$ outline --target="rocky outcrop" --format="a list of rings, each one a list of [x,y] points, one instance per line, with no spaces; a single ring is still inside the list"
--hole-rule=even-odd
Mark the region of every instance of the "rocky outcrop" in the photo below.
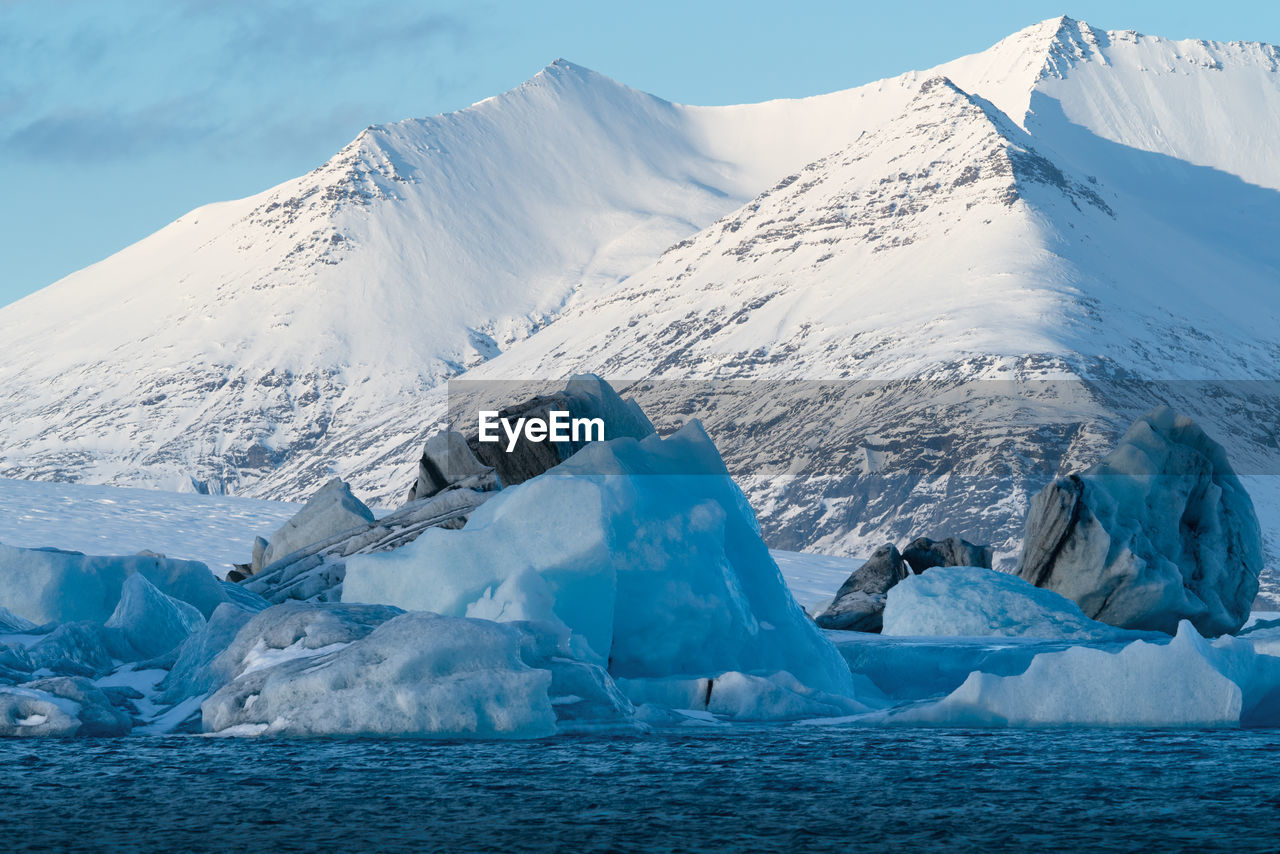
[[[418,466],[418,475],[405,506],[376,520],[338,479],[331,481],[266,544],[257,540],[248,572],[238,569],[227,577],[274,604],[290,601],[332,602],[340,600],[348,557],[396,549],[409,543],[430,527],[462,528],[473,511],[503,488],[534,477],[572,455],[588,442],[553,443],[519,440],[509,452],[506,443],[479,443],[477,435],[444,430],[427,441]],[[606,382],[593,375],[574,376],[561,392],[531,398],[507,408],[484,400],[495,394],[515,395],[529,387],[507,383],[459,384],[452,422],[477,425],[476,409],[495,409],[501,418],[546,417],[552,409],[568,411],[573,418],[602,418],[607,439],[628,436],[641,439],[655,430],[635,401],[622,399]]]
[[[419,462],[418,477],[409,492],[408,502],[431,497],[449,488],[462,488],[480,491],[490,491],[499,487],[494,467],[481,463],[476,457],[465,436],[456,431],[444,431],[428,439]]]
[[[366,526],[375,520],[372,511],[355,497],[346,483],[338,478],[333,478],[317,491],[300,511],[273,534],[263,552],[262,563],[268,565],[298,550],[337,534]]]
[[[1179,620],[1188,619],[1203,636],[1237,632],[1247,619],[1262,569],[1261,533],[1251,500],[1231,468],[1224,449],[1189,418],[1179,416],[1167,407],[1159,407],[1136,421],[1109,455],[1088,471],[1055,480],[1036,495],[1031,504],[1018,573],[1024,579],[1073,599],[1088,617],[1120,627],[1176,633]]]
[[[913,573],[918,574],[930,568],[937,567],[965,566],[991,569],[992,565],[993,551],[990,545],[976,545],[960,538],[952,537],[937,542],[924,536],[914,541],[902,551],[902,558],[910,567]]]
[[[565,442],[531,441],[521,434],[511,448],[505,435],[499,442],[480,442],[477,417],[480,410],[493,409],[499,419],[514,424],[521,418],[548,421],[553,411],[567,412],[573,419],[598,419],[603,422],[605,440],[627,436],[640,439],[655,431],[650,421],[635,401],[621,398],[607,382],[592,374],[573,376],[564,389],[550,394],[535,394],[518,403],[504,405],[490,400],[494,393],[510,398],[529,393],[529,388],[509,383],[458,383],[457,401],[450,406],[450,418],[454,423],[468,425],[466,434],[454,431],[434,435],[426,444],[417,479],[409,491],[409,501],[432,496],[448,488],[466,488],[483,491],[522,483],[562,463],[593,439],[582,434]]]
[[[900,552],[893,544],[886,544],[876,550],[864,565],[850,575],[838,591],[833,602],[815,621],[820,628],[872,632],[881,632],[883,614],[888,590],[908,575],[909,571]]]
[[[991,569],[992,550],[990,546],[972,544],[965,540],[953,537],[938,541],[923,537],[914,540],[902,553],[892,544],[886,544],[877,549],[866,563],[852,574],[841,587],[832,603],[815,621],[821,628],[873,632],[881,632],[883,624],[883,614],[889,590],[910,574],[919,574],[931,568],[945,566],[972,566]]]
[[[452,488],[431,498],[412,502],[376,521],[326,537],[288,554],[240,582],[241,586],[273,603],[281,603],[291,600],[316,601],[339,601],[344,577],[346,560],[350,556],[394,549],[409,543],[430,527],[461,528],[474,510],[495,493]]]

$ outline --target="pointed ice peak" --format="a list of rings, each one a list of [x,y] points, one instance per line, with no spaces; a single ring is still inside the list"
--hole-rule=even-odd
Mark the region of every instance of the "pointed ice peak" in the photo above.
[[[1017,138],[1020,145],[1027,136],[1026,131],[1019,127],[998,107],[983,97],[966,91],[945,75],[935,75],[924,80],[919,84],[916,95],[909,109],[918,111],[927,104],[940,105],[953,105],[967,111],[975,118],[980,118],[993,126],[999,134],[1010,139]]]
[[[919,84],[917,97],[941,92],[949,97],[953,94],[967,99],[970,96],[951,79],[944,75],[935,75],[925,79]]]
[[[572,73],[581,75],[596,74],[593,70],[570,61],[562,57],[555,59],[545,67],[541,73],[549,74]]]
[[[523,84],[518,89],[545,82],[560,85],[582,85],[601,84],[622,89],[629,88],[600,73],[562,58],[557,58]]]

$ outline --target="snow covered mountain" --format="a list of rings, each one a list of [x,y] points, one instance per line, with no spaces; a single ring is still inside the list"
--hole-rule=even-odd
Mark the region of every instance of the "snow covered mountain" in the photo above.
[[[1056,471],[1092,461],[1132,416],[1160,398],[1205,420],[1248,474],[1279,472],[1275,437],[1280,267],[1280,49],[1264,44],[1182,42],[1096,29],[1063,17],[1033,26],[972,57],[866,86],[803,100],[714,108],[672,105],[560,60],[512,91],[453,114],[370,128],[317,171],[248,199],[200,208],[136,245],[0,311],[6,358],[0,366],[0,476],[176,487],[189,482],[261,497],[301,499],[332,473],[351,478],[363,495],[386,504],[400,499],[418,446],[441,419],[446,378],[558,378],[583,368],[630,381],[658,423],[702,416],[753,498],[774,546],[856,553],[908,534],[959,534],[1013,549],[1026,496]],[[1271,507],[1274,478],[1260,478],[1254,494]]]
[[[1274,110],[1257,108],[1280,96],[1274,47],[1167,42],[1060,20],[1018,34],[983,57],[902,82],[913,94],[900,110],[840,149],[805,166],[605,294],[571,305],[552,326],[465,377],[546,376],[568,368],[637,380],[632,391],[658,423],[702,416],[757,507],[770,540],[780,547],[866,554],[885,541],[954,534],[996,545],[1006,565],[1016,556],[1025,502],[1048,478],[1094,463],[1136,415],[1163,401],[1193,416],[1224,441],[1255,494],[1271,533],[1280,526],[1275,487],[1280,464],[1274,425],[1280,420],[1280,297],[1280,198]],[[1010,69],[1001,86],[987,88],[977,70]]]
[[[777,175],[819,155],[846,137],[857,93],[799,102],[704,110],[673,105],[559,60],[517,89],[454,114],[370,128],[315,172],[251,198],[198,209],[136,245],[0,311],[0,336],[6,343],[0,402],[0,471],[13,476],[179,486],[191,479],[272,498],[305,495],[330,466],[344,474],[367,472],[368,453],[391,460],[397,481],[423,429],[434,423],[421,402],[426,391],[541,327],[574,292],[615,282],[768,185]]]

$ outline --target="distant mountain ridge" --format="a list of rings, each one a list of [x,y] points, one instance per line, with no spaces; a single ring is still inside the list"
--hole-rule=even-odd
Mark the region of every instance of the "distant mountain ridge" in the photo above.
[[[795,101],[712,108],[671,104],[560,60],[518,88],[454,114],[369,128],[320,169],[247,200],[204,207],[118,254],[0,311],[0,331],[11,353],[0,368],[0,476],[177,486],[191,481],[255,496],[300,499],[334,473],[378,503],[399,501],[420,443],[439,425],[446,379],[554,378],[589,369],[635,388],[657,421],[686,417],[689,407],[662,382],[833,381],[848,382],[821,438],[789,424],[770,439],[734,431],[753,411],[739,400],[706,420],[747,487],[773,545],[857,554],[908,533],[986,538],[1011,554],[1028,494],[1056,472],[1091,462],[1138,411],[1164,396],[1231,438],[1244,472],[1278,473],[1275,398],[1230,383],[1276,381],[1280,354],[1280,50],[1272,45],[1165,40],[1056,18],[1025,29],[980,54],[851,90]],[[1268,529],[1280,527],[1280,493],[1270,476],[1251,484]],[[821,440],[821,471],[799,459],[784,479],[765,464]],[[1229,380],[1214,399],[1200,380]]]

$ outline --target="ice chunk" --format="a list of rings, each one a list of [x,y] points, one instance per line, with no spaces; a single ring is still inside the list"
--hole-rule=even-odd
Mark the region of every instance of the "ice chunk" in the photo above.
[[[522,633],[521,658],[528,666],[549,671],[552,676],[548,694],[556,716],[557,732],[562,734],[641,729],[635,719],[635,708],[603,667],[571,658],[567,633],[545,623],[516,622],[509,624]]]
[[[258,669],[293,658],[307,658],[341,647],[366,636],[377,626],[402,613],[401,609],[373,606],[288,602],[255,614],[245,612],[229,603],[219,608],[204,627],[190,636],[177,651],[172,669],[160,686],[160,700],[174,705],[188,698],[209,694],[252,669]]]
[[[1087,618],[1075,602],[1053,591],[1038,588],[1017,576],[979,567],[936,567],[918,575],[910,575],[890,589],[885,609],[883,634],[903,636],[994,636],[1071,639],[1100,641],[1140,636]]]
[[[28,681],[36,667],[21,639],[10,636],[10,640],[15,642],[0,642],[0,684],[18,684]]]
[[[716,676],[731,671],[764,675],[786,670],[810,690],[846,696],[853,692],[850,675],[840,656],[794,601],[760,536],[755,517],[701,426],[693,421],[670,437],[622,438],[590,445],[546,474],[507,489],[479,508],[462,530],[429,529],[413,543],[390,553],[354,557],[348,562],[343,601],[379,602],[458,617],[543,621],[569,628],[577,656],[606,666],[612,676],[631,679]]]
[[[866,711],[867,707],[844,698],[811,691],[788,673],[782,672],[765,677],[737,672],[728,672],[711,681],[706,710],[719,716],[742,721],[769,721],[846,715]]]
[[[553,676],[546,670],[530,668],[521,660],[522,633],[518,628],[489,621],[451,618],[425,613],[409,613],[390,619],[365,637],[319,655],[291,659],[246,672],[202,703],[204,731],[302,736],[329,735],[382,735],[469,738],[535,738],[555,733],[556,717],[549,694]]]
[[[58,697],[46,692],[22,687],[0,686],[0,737],[47,736],[62,737],[74,735],[82,724],[78,718],[79,705],[72,701]]]
[[[70,736],[95,737],[127,735],[132,729],[132,719],[126,712],[115,707],[105,693],[85,678],[54,677],[34,681],[18,687],[0,687],[0,736],[44,736],[63,737]]]
[[[338,478],[333,478],[317,491],[300,511],[272,535],[262,559],[264,567],[298,550],[327,539],[342,532],[366,526],[374,521],[374,514],[353,495],[348,484]]]
[[[1088,616],[1122,627],[1173,632],[1181,619],[1189,619],[1207,636],[1238,631],[1248,618],[1263,564],[1261,532],[1252,502],[1230,465],[1225,450],[1192,421],[1163,406],[1138,419],[1108,456],[1085,473],[1057,479],[1034,497],[1029,511],[1018,573],[1025,579],[1074,599]]]
[[[476,458],[464,435],[454,430],[445,430],[427,439],[419,464],[418,477],[409,491],[408,502],[432,497],[449,488],[491,491],[499,487],[498,480],[493,467],[485,465]]]
[[[125,711],[116,707],[109,695],[86,678],[78,677],[52,677],[31,682],[21,686],[26,689],[41,692],[75,704],[74,715],[80,724],[73,734],[82,737],[115,737],[129,734],[132,728],[132,717]]]
[[[131,661],[155,657],[174,649],[206,621],[194,606],[163,594],[141,574],[136,573],[125,578],[120,600],[115,610],[105,624],[109,647],[116,658]]]
[[[1074,644],[1070,641],[1019,638],[916,636],[896,637],[866,633],[833,631],[830,636],[853,673],[867,679],[890,700],[900,702],[942,697],[956,689],[975,671],[1003,675],[1016,675],[1024,672],[1036,655],[1048,652],[1060,652]],[[1116,642],[1096,646],[1118,652],[1124,643]],[[867,700],[868,692],[859,690],[859,700]]]
[[[106,631],[100,624],[86,621],[61,624],[29,648],[27,652],[36,668],[46,670],[58,675],[96,677],[107,673],[115,666],[109,650],[110,646]]]
[[[252,619],[253,615],[228,602],[218,607],[206,623],[183,641],[176,654],[174,664],[160,684],[158,699],[163,703],[171,705],[191,697],[206,695],[225,683],[226,678],[221,678],[211,667],[214,660],[231,645],[240,630]]]
[[[975,672],[957,689],[938,703],[904,713],[899,720],[969,726],[1051,726],[1074,725],[1128,727],[1193,727],[1236,726],[1240,721],[1244,702],[1241,687],[1215,667],[1213,649],[1185,620],[1172,640],[1164,644],[1137,640],[1115,653],[1080,646],[1036,656],[1024,674],[1007,677]]]
[[[270,607],[272,603],[255,593],[236,583],[221,581],[220,583],[228,601],[240,609],[251,612],[258,612]]]
[[[377,626],[403,613],[399,608],[376,605],[352,605],[332,603],[298,603],[290,602],[270,608],[252,617],[214,664],[214,668],[233,679],[264,661],[280,660],[291,656],[304,657],[317,650],[348,644],[369,635]]]
[[[868,706],[848,697],[813,691],[785,672],[763,675],[732,671],[708,678],[618,679],[618,687],[638,706],[700,712],[735,721],[773,721],[849,715],[868,711]]]
[[[37,624],[31,621],[18,616],[0,606],[0,633],[25,633],[33,631],[38,628]]]
[[[206,617],[221,603],[228,599],[220,583],[203,563],[139,555],[129,556],[94,556],[52,549],[24,549],[0,545],[0,606],[25,619],[39,624],[87,620],[102,623],[109,619],[120,599],[125,578],[138,572],[163,593],[193,605]]]

